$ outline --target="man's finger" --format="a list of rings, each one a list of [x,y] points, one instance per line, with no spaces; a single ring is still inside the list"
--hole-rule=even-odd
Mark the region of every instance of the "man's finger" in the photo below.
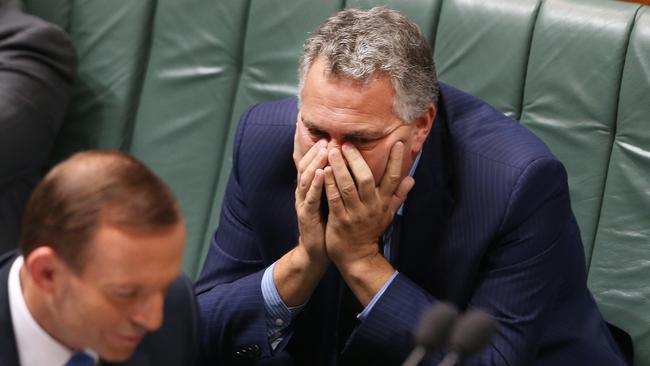
[[[389,160],[379,188],[380,194],[385,197],[392,196],[402,179],[402,172],[403,152],[404,146],[402,142],[398,140],[391,149]]]
[[[332,170],[336,185],[345,206],[351,209],[355,208],[360,204],[359,195],[354,181],[339,149],[334,148],[329,151],[328,159]]]
[[[349,167],[353,175],[360,198],[362,202],[367,202],[375,197],[375,181],[372,172],[360,153],[352,144],[347,143],[343,145],[342,150]]]
[[[299,200],[304,198],[311,186],[314,178],[315,171],[320,168],[324,168],[327,161],[327,151],[323,146],[317,150],[316,156],[310,161],[308,166],[303,172],[298,174],[297,188]]]
[[[319,168],[315,170],[313,181],[312,179],[310,187],[307,193],[305,199],[305,207],[309,213],[313,213],[316,211],[320,210],[320,199],[322,194],[322,190],[324,181],[324,170]]]
[[[322,148],[326,148],[327,144],[327,140],[321,139],[315,144],[311,147],[303,157],[298,164],[296,168],[297,168],[298,174],[302,174],[308,167],[311,162],[316,156]]]
[[[329,166],[324,169],[325,177],[324,182],[325,186],[325,190],[329,208],[329,213],[339,216],[343,215],[345,212],[345,208],[338,188],[334,176],[333,171],[331,166]]]
[[[395,191],[391,198],[390,208],[391,212],[396,212],[406,199],[408,194],[413,187],[415,183],[414,178],[410,176],[406,176],[401,182]]]

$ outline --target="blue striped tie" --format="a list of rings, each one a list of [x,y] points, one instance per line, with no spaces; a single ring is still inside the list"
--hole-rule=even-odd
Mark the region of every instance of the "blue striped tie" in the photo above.
[[[95,363],[95,361],[91,356],[84,352],[76,352],[65,365],[66,366],[93,366]]]

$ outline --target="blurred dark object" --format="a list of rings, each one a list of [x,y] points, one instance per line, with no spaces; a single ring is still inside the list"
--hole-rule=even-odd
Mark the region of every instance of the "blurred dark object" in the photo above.
[[[622,329],[608,322],[607,324],[611,334],[613,338],[620,348],[626,361],[630,365],[632,365],[634,360],[634,349],[632,339],[628,333]]]
[[[32,190],[47,169],[54,141],[61,126],[70,97],[76,68],[76,56],[71,42],[65,32],[56,26],[22,12],[21,5],[18,1],[0,1],[0,254],[17,248],[23,210]]]

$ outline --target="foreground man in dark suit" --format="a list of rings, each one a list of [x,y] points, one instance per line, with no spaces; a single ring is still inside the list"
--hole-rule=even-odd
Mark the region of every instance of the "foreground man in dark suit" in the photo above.
[[[71,93],[76,69],[75,51],[67,35],[60,28],[22,12],[19,0],[0,0],[0,254],[17,249],[20,223],[24,208],[31,192],[41,178],[50,161],[50,156],[54,141],[62,124]]]
[[[235,139],[233,166],[217,230],[196,288],[202,317],[202,348],[208,364],[214,361],[311,365],[399,365],[413,347],[411,332],[424,310],[436,301],[451,301],[461,309],[482,308],[498,320],[497,332],[490,346],[464,365],[620,365],[625,364],[586,285],[585,261],[579,231],[570,207],[566,173],[562,165],[533,134],[484,103],[436,80],[430,49],[418,27],[394,11],[378,8],[367,11],[346,9],[327,21],[307,39],[301,61],[299,102],[294,98],[252,107],[243,115]],[[422,364],[436,365],[444,353],[435,351]]]
[[[20,255],[7,254],[0,261],[0,366],[66,365],[73,356],[88,362],[73,365],[113,364],[128,365],[192,365],[196,340],[196,305],[189,280],[179,276],[185,237],[185,227],[173,195],[157,177],[137,160],[118,152],[88,152],[78,154],[56,166],[36,188],[27,205],[20,242]]]

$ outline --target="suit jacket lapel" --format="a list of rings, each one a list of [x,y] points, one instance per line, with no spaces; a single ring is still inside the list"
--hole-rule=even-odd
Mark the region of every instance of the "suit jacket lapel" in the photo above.
[[[405,204],[399,248],[398,270],[434,295],[440,296],[444,290],[442,286],[436,285],[445,281],[433,281],[445,275],[445,264],[442,259],[441,245],[443,240],[446,223],[453,207],[453,167],[449,133],[444,111],[439,110],[430,133],[424,145],[419,164],[414,175],[415,185],[409,195]]]
[[[18,354],[9,306],[8,283],[8,277],[10,268],[16,253],[12,252],[5,255],[0,258],[0,346],[0,363],[4,366],[19,366],[18,359]]]

